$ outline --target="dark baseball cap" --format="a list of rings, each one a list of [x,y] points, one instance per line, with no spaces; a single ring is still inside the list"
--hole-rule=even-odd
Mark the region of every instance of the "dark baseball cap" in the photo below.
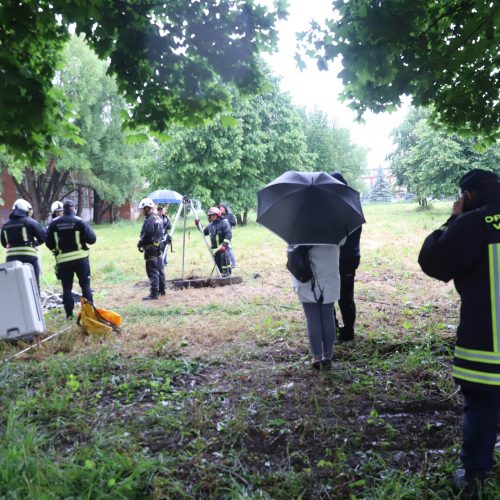
[[[486,184],[493,182],[500,182],[500,176],[494,172],[476,168],[469,171],[461,178],[459,182],[459,186],[462,192],[467,191],[474,191],[482,188]]]
[[[63,201],[63,207],[75,207],[75,203],[74,201],[70,199],[67,199]]]

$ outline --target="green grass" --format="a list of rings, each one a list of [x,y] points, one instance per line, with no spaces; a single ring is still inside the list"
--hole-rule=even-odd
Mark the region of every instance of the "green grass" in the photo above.
[[[424,213],[411,204],[367,206],[362,239],[362,260],[356,287],[359,314],[356,343],[334,347],[334,369],[328,373],[314,373],[310,368],[304,318],[284,267],[284,243],[256,223],[234,230],[234,246],[244,283],[232,287],[171,291],[159,303],[144,305],[140,299],[146,291],[143,259],[135,248],[141,223],[124,223],[96,228],[98,242],[90,252],[97,304],[120,311],[126,321],[121,335],[103,339],[82,337],[76,326],[17,360],[0,364],[0,498],[353,498],[430,499],[452,498],[448,479],[458,464],[461,428],[461,402],[451,378],[454,329],[458,321],[458,298],[452,287],[423,277],[416,261],[422,239],[447,218],[451,205],[443,203]],[[212,265],[201,237],[191,228],[186,241],[185,275],[207,276]],[[177,233],[168,269],[169,277],[181,276],[182,237]],[[50,333],[68,327],[59,311],[51,311],[46,318]],[[58,287],[51,270],[53,256],[41,249],[47,281]],[[23,346],[1,344],[1,358],[17,353]],[[493,497],[500,491],[499,479],[491,479],[488,490]]]

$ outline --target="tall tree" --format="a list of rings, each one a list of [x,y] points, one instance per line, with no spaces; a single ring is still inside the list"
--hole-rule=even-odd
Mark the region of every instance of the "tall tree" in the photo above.
[[[172,141],[161,144],[158,151],[158,163],[147,168],[147,177],[154,187],[167,187],[200,199],[205,206],[224,201],[228,202],[239,216],[240,221],[245,221],[248,211],[256,207],[256,192],[272,179],[287,170],[297,168],[304,163],[306,144],[298,111],[291,103],[289,96],[280,92],[278,82],[271,81],[267,92],[247,100],[235,93],[231,115],[222,115],[208,125],[191,130],[183,128],[171,129]]]
[[[68,118],[60,112],[61,94],[54,89],[53,82],[65,43],[69,37],[68,27],[72,26],[77,34],[83,34],[100,59],[110,62],[109,72],[116,75],[119,91],[125,95],[129,106],[128,125],[147,125],[155,131],[164,132],[172,123],[199,124],[228,107],[231,101],[230,85],[234,85],[244,93],[252,93],[260,89],[265,77],[257,56],[259,51],[271,51],[276,43],[275,22],[286,15],[281,0],[276,2],[276,9],[271,12],[250,0],[170,0],[166,2],[150,2],[142,0],[114,1],[101,0],[85,1],[49,0],[1,0],[0,9],[0,141],[12,155],[36,163],[41,160],[43,151],[50,150],[55,130]]]
[[[411,95],[415,106],[433,105],[432,120],[437,124],[445,125],[450,132],[480,136],[487,141],[494,142],[500,135],[500,74],[498,70],[498,22],[500,15],[500,3],[487,0],[446,0],[436,1],[390,0],[381,1],[365,0],[337,0],[332,3],[336,16],[326,21],[326,27],[314,22],[310,31],[302,36],[308,54],[316,57],[320,69],[326,69],[330,61],[341,55],[343,68],[339,75],[344,83],[343,96],[360,115],[368,108],[376,112],[392,109],[400,103],[400,99],[404,94]]]
[[[425,118],[429,111],[421,110],[412,110],[402,124],[394,130],[393,136],[396,144],[396,151],[389,156],[391,169],[399,185],[405,186],[409,191],[417,196],[419,203],[423,206],[427,206],[427,198],[432,197],[452,196],[456,194],[458,181],[462,175],[472,168],[483,168],[499,172],[500,156],[500,147],[496,144],[481,152],[476,151],[477,144],[474,140],[443,131],[437,132],[431,128]]]
[[[319,110],[309,113],[303,113],[304,129],[306,134],[309,170],[320,170],[329,173],[333,171],[340,171],[351,185],[360,187],[359,178],[366,167],[366,150],[352,143],[348,129],[337,127],[331,123],[326,113]]]
[[[140,182],[139,172],[135,163],[136,147],[125,143],[125,135],[121,128],[122,120],[120,114],[125,110],[125,103],[119,95],[113,78],[106,75],[107,64],[97,58],[81,38],[73,37],[68,45],[63,58],[64,63],[57,75],[55,84],[65,97],[70,109],[64,111],[72,114],[72,125],[79,133],[78,140],[61,133],[54,137],[58,155],[52,154],[45,165],[31,165],[27,167],[19,161],[4,161],[4,165],[15,178],[18,189],[22,195],[32,203],[36,217],[44,219],[48,214],[51,203],[73,191],[85,187],[93,189],[95,199],[117,204],[123,203]],[[94,213],[99,223],[102,204],[97,203]]]

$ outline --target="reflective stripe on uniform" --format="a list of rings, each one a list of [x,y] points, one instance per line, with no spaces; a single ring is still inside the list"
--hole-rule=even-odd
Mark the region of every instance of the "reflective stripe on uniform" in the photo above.
[[[74,251],[65,253],[60,253],[56,255],[56,261],[57,263],[61,263],[88,257],[90,251],[86,250],[78,250]]]
[[[455,346],[455,357],[470,361],[481,362],[495,364],[500,364],[500,353],[484,351],[477,350],[465,349],[459,346]]]
[[[80,250],[82,249],[81,240],[81,235],[80,231],[75,231],[75,241],[78,249]]]
[[[9,257],[15,256],[17,255],[36,256],[38,255],[37,250],[36,248],[29,246],[25,246],[21,247],[13,247],[6,249],[6,256]]]
[[[58,233],[56,232],[54,232],[54,241],[55,247],[54,249],[57,253],[59,250],[59,240]]]
[[[453,377],[464,380],[481,384],[490,385],[500,386],[500,374],[482,372],[474,370],[466,369],[461,367],[453,366]]]
[[[490,282],[491,307],[492,313],[492,320],[493,340],[494,352],[498,353],[500,349],[500,243],[499,243],[489,245],[489,260]]]
[[[22,236],[25,243],[29,242],[28,241],[28,236],[26,227],[24,226],[22,229]]]

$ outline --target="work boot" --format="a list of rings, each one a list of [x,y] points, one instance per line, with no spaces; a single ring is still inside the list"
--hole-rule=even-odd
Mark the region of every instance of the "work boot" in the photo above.
[[[339,333],[337,337],[337,341],[340,342],[344,342],[353,341],[354,339],[354,329],[352,328],[348,328],[344,326],[345,327],[339,327]]]
[[[160,287],[159,291],[159,295],[164,296],[166,295],[166,292],[164,287]]]
[[[458,469],[455,473],[452,482],[452,490],[460,499],[475,500],[481,500],[486,497],[483,496],[485,473],[481,471],[475,471],[473,472],[462,469]]]
[[[146,297],[145,297],[142,299],[143,301],[156,300],[159,298],[159,294],[158,291],[153,291]]]

